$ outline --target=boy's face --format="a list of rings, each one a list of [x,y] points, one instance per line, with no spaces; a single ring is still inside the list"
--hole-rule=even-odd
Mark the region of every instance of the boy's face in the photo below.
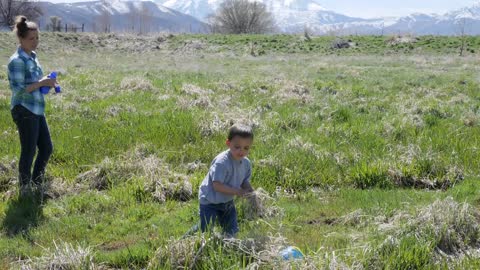
[[[253,138],[243,138],[239,136],[235,136],[230,140],[227,139],[226,143],[229,148],[231,153],[234,160],[240,160],[248,155],[251,146],[253,142]]]

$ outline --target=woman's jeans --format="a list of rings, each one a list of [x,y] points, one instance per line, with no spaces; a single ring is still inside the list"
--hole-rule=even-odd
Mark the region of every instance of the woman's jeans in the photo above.
[[[34,114],[24,107],[20,105],[16,105],[11,111],[13,120],[17,126],[21,145],[21,153],[19,163],[19,181],[20,187],[26,186],[32,182],[37,185],[42,183],[46,166],[48,162],[49,158],[53,151],[53,147],[48,127],[45,117]],[[32,175],[31,169],[37,146],[38,148],[38,153],[35,162]]]

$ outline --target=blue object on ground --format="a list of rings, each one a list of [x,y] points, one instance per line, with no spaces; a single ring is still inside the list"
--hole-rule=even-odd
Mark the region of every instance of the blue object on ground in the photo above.
[[[294,246],[288,246],[288,247],[280,251],[280,253],[281,257],[285,260],[296,259],[302,259],[304,256],[300,249]]]

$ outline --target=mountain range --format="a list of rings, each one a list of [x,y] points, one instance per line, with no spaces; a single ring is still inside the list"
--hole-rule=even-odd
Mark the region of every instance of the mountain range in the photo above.
[[[63,3],[37,2],[43,12],[43,16],[39,18],[40,29],[47,29],[51,27],[51,21],[50,17],[56,16],[62,19],[61,27],[63,32],[64,25],[75,26],[79,28],[84,27],[84,31],[95,31],[99,32],[110,31],[127,31],[140,33],[145,32],[158,32],[162,31],[175,32],[188,32],[193,33],[206,32],[207,25],[200,20],[184,13],[163,6],[151,1],[131,1],[109,0],[101,0],[99,1],[94,1],[70,3]]]
[[[416,13],[401,17],[382,17],[371,19],[352,17],[323,8],[316,0],[256,0],[264,3],[269,11],[273,14],[279,31],[289,33],[298,33],[307,30],[314,34],[334,34],[339,35],[362,34],[383,34],[454,35],[458,34],[462,31],[470,35],[480,35],[480,2],[442,14],[432,14]],[[103,29],[109,21],[110,31],[133,31],[140,32],[159,31],[182,32],[206,32],[209,28],[204,22],[208,15],[213,14],[223,0],[166,0],[138,1],[100,0],[91,2],[65,3],[54,4],[47,2],[38,2],[44,12],[39,24],[46,25],[49,21],[50,16],[57,16],[62,18],[63,23],[79,25],[85,24],[85,31]]]

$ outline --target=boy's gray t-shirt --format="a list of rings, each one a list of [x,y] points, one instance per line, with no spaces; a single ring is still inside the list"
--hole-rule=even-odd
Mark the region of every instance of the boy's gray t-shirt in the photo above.
[[[241,186],[244,181],[249,182],[251,177],[251,163],[248,158],[244,158],[238,161],[233,159],[229,150],[226,150],[215,157],[212,162],[208,173],[202,182],[199,189],[199,196],[200,204],[214,204],[225,203],[233,200],[234,196],[218,192],[215,191],[213,187],[213,181],[217,181],[223,183],[223,184],[233,188],[241,188]]]

